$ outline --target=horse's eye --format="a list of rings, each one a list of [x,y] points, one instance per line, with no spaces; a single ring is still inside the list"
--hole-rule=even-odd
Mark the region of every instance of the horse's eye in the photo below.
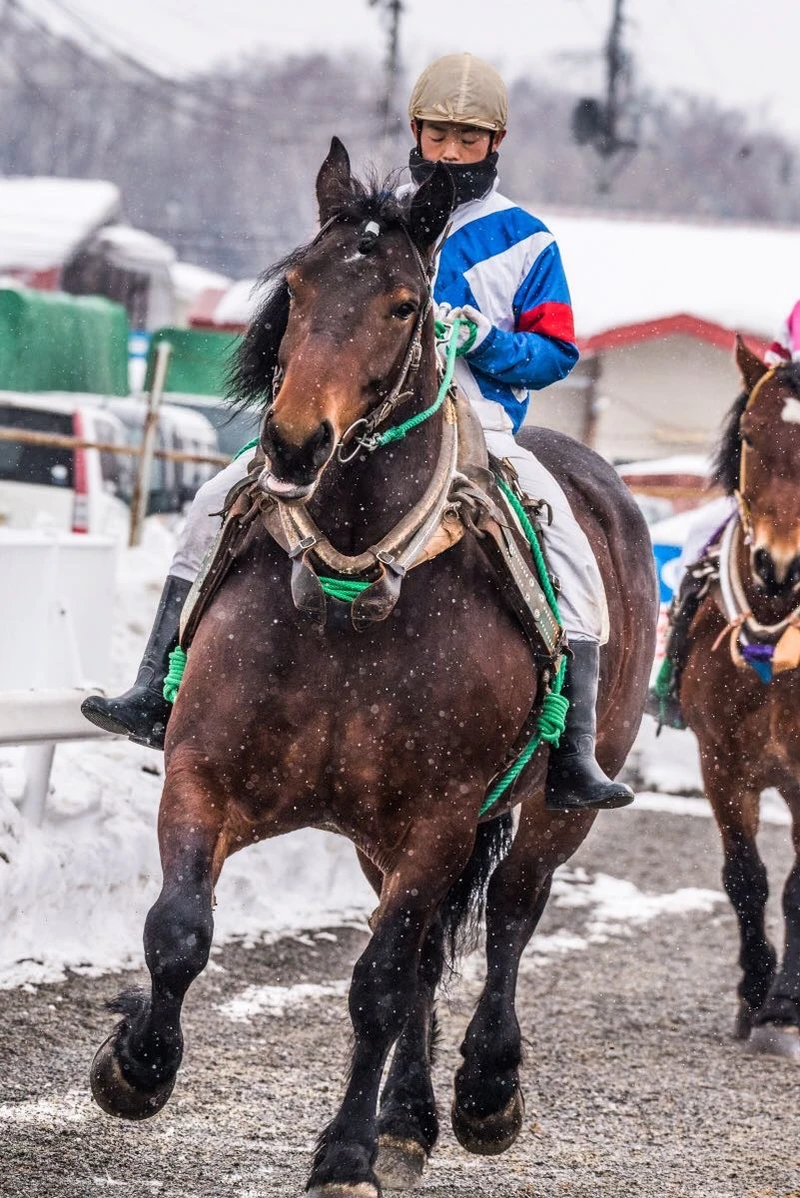
[[[416,304],[412,302],[408,301],[397,306],[392,314],[403,321],[407,319],[416,312]]]

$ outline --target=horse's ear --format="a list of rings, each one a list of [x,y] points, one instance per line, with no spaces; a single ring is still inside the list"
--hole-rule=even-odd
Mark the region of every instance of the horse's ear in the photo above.
[[[454,206],[455,194],[453,182],[446,168],[437,163],[434,169],[426,180],[420,185],[413,198],[409,216],[409,232],[418,249],[425,255],[429,255],[445,228]]]
[[[770,369],[756,354],[749,350],[740,334],[736,334],[735,354],[736,362],[742,377],[746,391],[750,392],[759,380]]]
[[[351,184],[351,169],[349,156],[343,143],[334,136],[327,156],[319,170],[316,181],[316,192],[319,208],[320,224],[324,225],[341,203],[342,199],[349,193]]]

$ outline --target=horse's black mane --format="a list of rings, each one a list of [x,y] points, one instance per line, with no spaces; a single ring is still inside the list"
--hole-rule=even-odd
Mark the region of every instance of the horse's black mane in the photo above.
[[[289,309],[289,295],[286,277],[288,271],[302,260],[314,241],[297,248],[267,269],[260,277],[256,287],[265,294],[232,361],[227,380],[227,393],[234,409],[244,409],[254,406],[264,406],[270,402],[280,343],[286,328]],[[409,200],[396,195],[396,174],[381,181],[374,175],[369,175],[365,180],[351,179],[349,189],[343,190],[327,216],[356,225],[372,220],[379,222],[383,228],[406,225]]]
[[[737,398],[724,419],[721,438],[713,458],[710,477],[711,484],[720,486],[726,494],[731,495],[738,489],[740,476],[741,440],[739,429],[740,420],[748,401],[750,392],[744,390]],[[777,368],[775,377],[786,385],[800,397],[800,362],[790,362]]]

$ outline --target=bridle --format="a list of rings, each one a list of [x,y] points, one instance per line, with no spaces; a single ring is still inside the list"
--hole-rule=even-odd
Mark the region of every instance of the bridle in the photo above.
[[[407,347],[397,375],[388,392],[367,415],[356,420],[343,432],[335,454],[340,464],[346,464],[363,452],[373,452],[378,446],[375,440],[375,431],[389,419],[399,404],[413,395],[412,380],[421,363],[422,351],[422,338],[425,322],[431,310],[433,299],[432,285],[438,246],[431,255],[430,263],[426,263],[404,223],[398,225],[404,234],[423,281],[424,297],[416,316]],[[362,224],[359,235],[359,247],[364,246],[362,252],[369,253],[374,247],[382,229],[377,220],[367,220]],[[347,220],[347,216],[336,214],[326,221],[308,247],[309,251],[320,242],[332,227]],[[273,395],[280,384],[282,373],[276,370],[273,380]],[[271,404],[263,416],[268,419]]]
[[[740,431],[740,450],[739,487],[734,492],[739,512],[740,521],[745,535],[745,542],[749,544],[752,539],[752,522],[749,501],[746,496],[747,456],[749,446],[741,437]],[[764,385],[774,377],[777,367],[772,367],[761,376],[751,390],[739,421],[740,426],[745,414],[753,404]]]

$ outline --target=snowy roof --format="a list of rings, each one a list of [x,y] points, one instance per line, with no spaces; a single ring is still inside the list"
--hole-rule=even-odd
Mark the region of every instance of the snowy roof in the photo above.
[[[116,216],[120,206],[120,191],[113,183],[97,180],[81,180],[45,177],[1,177],[0,182],[0,271],[18,268],[41,270],[60,266],[90,233]]]
[[[246,325],[254,314],[258,305],[259,296],[254,293],[257,286],[257,279],[251,278],[234,282],[217,304],[213,314],[213,323],[221,325]]]
[[[578,337],[584,340],[607,330],[684,314],[771,340],[800,294],[800,227],[682,221],[535,208],[536,213],[553,232],[561,251],[572,297]]]
[[[196,300],[206,291],[210,289],[224,291],[230,286],[231,281],[229,277],[194,264],[179,261],[173,263],[170,269],[173,283],[178,299],[185,303],[190,303]]]
[[[176,260],[176,253],[173,247],[166,242],[144,231],[126,225],[114,224],[105,226],[99,230],[93,243],[102,246],[109,260],[119,267],[138,269],[159,266],[171,267]]]

